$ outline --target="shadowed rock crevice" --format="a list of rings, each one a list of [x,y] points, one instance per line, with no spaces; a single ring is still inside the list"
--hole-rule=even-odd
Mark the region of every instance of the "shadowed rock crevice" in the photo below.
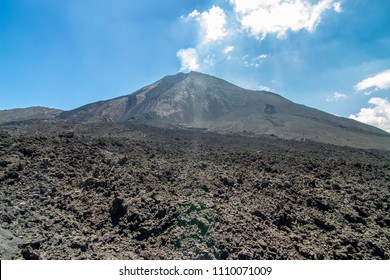
[[[123,204],[123,199],[117,198],[115,198],[112,203],[112,205],[110,209],[110,212],[111,222],[113,226],[116,226],[121,218],[126,214],[127,210],[127,206]]]

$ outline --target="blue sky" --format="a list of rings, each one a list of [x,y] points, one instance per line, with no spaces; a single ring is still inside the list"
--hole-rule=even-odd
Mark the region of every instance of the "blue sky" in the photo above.
[[[386,0],[266,0],[215,0],[211,1],[189,0],[140,1],[130,0],[69,0],[65,1],[45,0],[0,0],[0,109],[7,109],[34,106],[38,105],[63,109],[72,109],[85,104],[130,93],[167,75],[183,71],[195,70],[220,77],[248,89],[266,89],[280,94],[293,101],[344,117],[349,117],[390,130],[390,1]]]

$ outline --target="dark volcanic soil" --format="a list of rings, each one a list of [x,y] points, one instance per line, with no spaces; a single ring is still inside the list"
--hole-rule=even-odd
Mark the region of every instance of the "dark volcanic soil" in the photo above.
[[[307,142],[284,141],[273,137],[248,137],[237,135],[222,135],[195,130],[166,130],[143,126],[105,123],[93,124],[41,123],[33,122],[0,126],[0,259],[390,259],[390,195],[390,152],[361,150]]]

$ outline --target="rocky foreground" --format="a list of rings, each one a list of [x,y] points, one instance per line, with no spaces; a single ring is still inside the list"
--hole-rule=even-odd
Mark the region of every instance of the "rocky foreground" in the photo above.
[[[103,123],[85,124],[72,124],[52,121],[7,124],[0,127],[0,259],[390,259],[390,152],[375,150],[362,150],[308,142],[286,141],[271,136],[253,137],[242,135],[225,135],[196,130],[162,129],[139,125]]]

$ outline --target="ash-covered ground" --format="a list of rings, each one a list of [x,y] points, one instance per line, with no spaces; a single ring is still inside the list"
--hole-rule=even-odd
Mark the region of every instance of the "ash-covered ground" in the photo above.
[[[272,136],[252,137],[211,133],[199,130],[164,129],[132,124],[95,123],[90,125],[53,122],[16,123],[0,126],[0,259],[390,259],[390,152],[339,147],[311,142],[285,141]]]

